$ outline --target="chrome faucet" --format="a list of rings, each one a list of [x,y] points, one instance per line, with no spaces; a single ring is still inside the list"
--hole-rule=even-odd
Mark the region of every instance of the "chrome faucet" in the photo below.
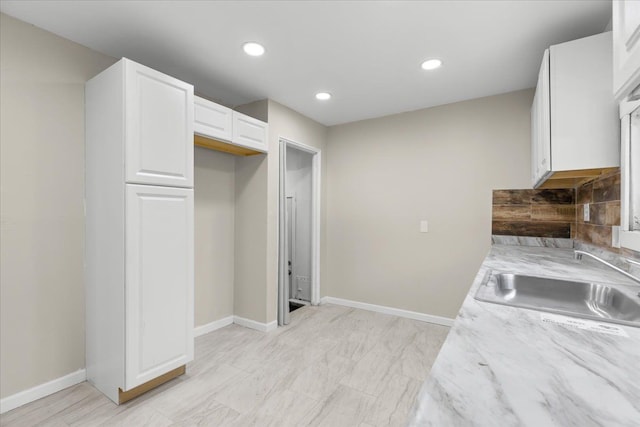
[[[629,278],[635,282],[640,283],[640,278],[636,277],[632,275],[612,264],[588,252],[580,250],[574,250],[574,258],[577,260],[581,260],[583,255],[586,255],[594,259]]]

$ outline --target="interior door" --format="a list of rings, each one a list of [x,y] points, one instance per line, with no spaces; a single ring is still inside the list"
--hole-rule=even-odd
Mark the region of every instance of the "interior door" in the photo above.
[[[126,185],[126,291],[126,361],[125,365],[127,390],[135,387],[185,364],[193,359],[193,333],[194,323],[193,300],[194,276],[193,253],[194,242],[193,189],[136,185]]]
[[[280,143],[279,161],[280,166],[279,175],[279,230],[278,277],[278,325],[286,325],[290,323],[289,300],[289,284],[288,267],[287,262],[289,258],[287,241],[289,233],[287,232],[286,209],[286,149],[287,143],[281,140]]]
[[[133,183],[186,187],[193,187],[193,137],[194,103],[193,86],[149,68],[128,60],[125,65],[126,81],[126,136],[126,182]]]

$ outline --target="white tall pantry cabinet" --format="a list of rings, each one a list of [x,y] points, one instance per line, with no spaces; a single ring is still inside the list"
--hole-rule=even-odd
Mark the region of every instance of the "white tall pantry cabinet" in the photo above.
[[[148,389],[184,372],[186,363],[193,359],[194,286],[193,139],[193,86],[126,59],[123,59],[86,83],[86,355],[88,380],[114,402],[121,403]]]

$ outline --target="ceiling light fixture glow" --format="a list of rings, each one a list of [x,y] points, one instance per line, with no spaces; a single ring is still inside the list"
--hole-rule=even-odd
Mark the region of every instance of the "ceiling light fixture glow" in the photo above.
[[[332,96],[330,93],[326,92],[318,92],[320,93],[316,93],[315,97],[319,100],[329,100]]]
[[[243,44],[243,49],[245,53],[251,56],[260,56],[264,54],[265,52],[265,48],[261,44],[254,42],[247,42]]]
[[[438,68],[442,65],[442,61],[438,59],[431,59],[424,61],[421,65],[422,69],[427,70],[433,70]]]

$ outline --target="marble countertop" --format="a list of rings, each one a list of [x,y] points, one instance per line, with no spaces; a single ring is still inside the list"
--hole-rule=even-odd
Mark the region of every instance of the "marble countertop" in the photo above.
[[[408,426],[581,426],[623,426],[640,427],[640,328],[620,326],[629,337],[578,329],[541,321],[541,312],[477,301],[473,298],[488,269],[517,273],[610,283],[636,285],[620,274],[584,257],[581,261],[574,260],[570,249],[494,245],[481,267],[416,402]]]

